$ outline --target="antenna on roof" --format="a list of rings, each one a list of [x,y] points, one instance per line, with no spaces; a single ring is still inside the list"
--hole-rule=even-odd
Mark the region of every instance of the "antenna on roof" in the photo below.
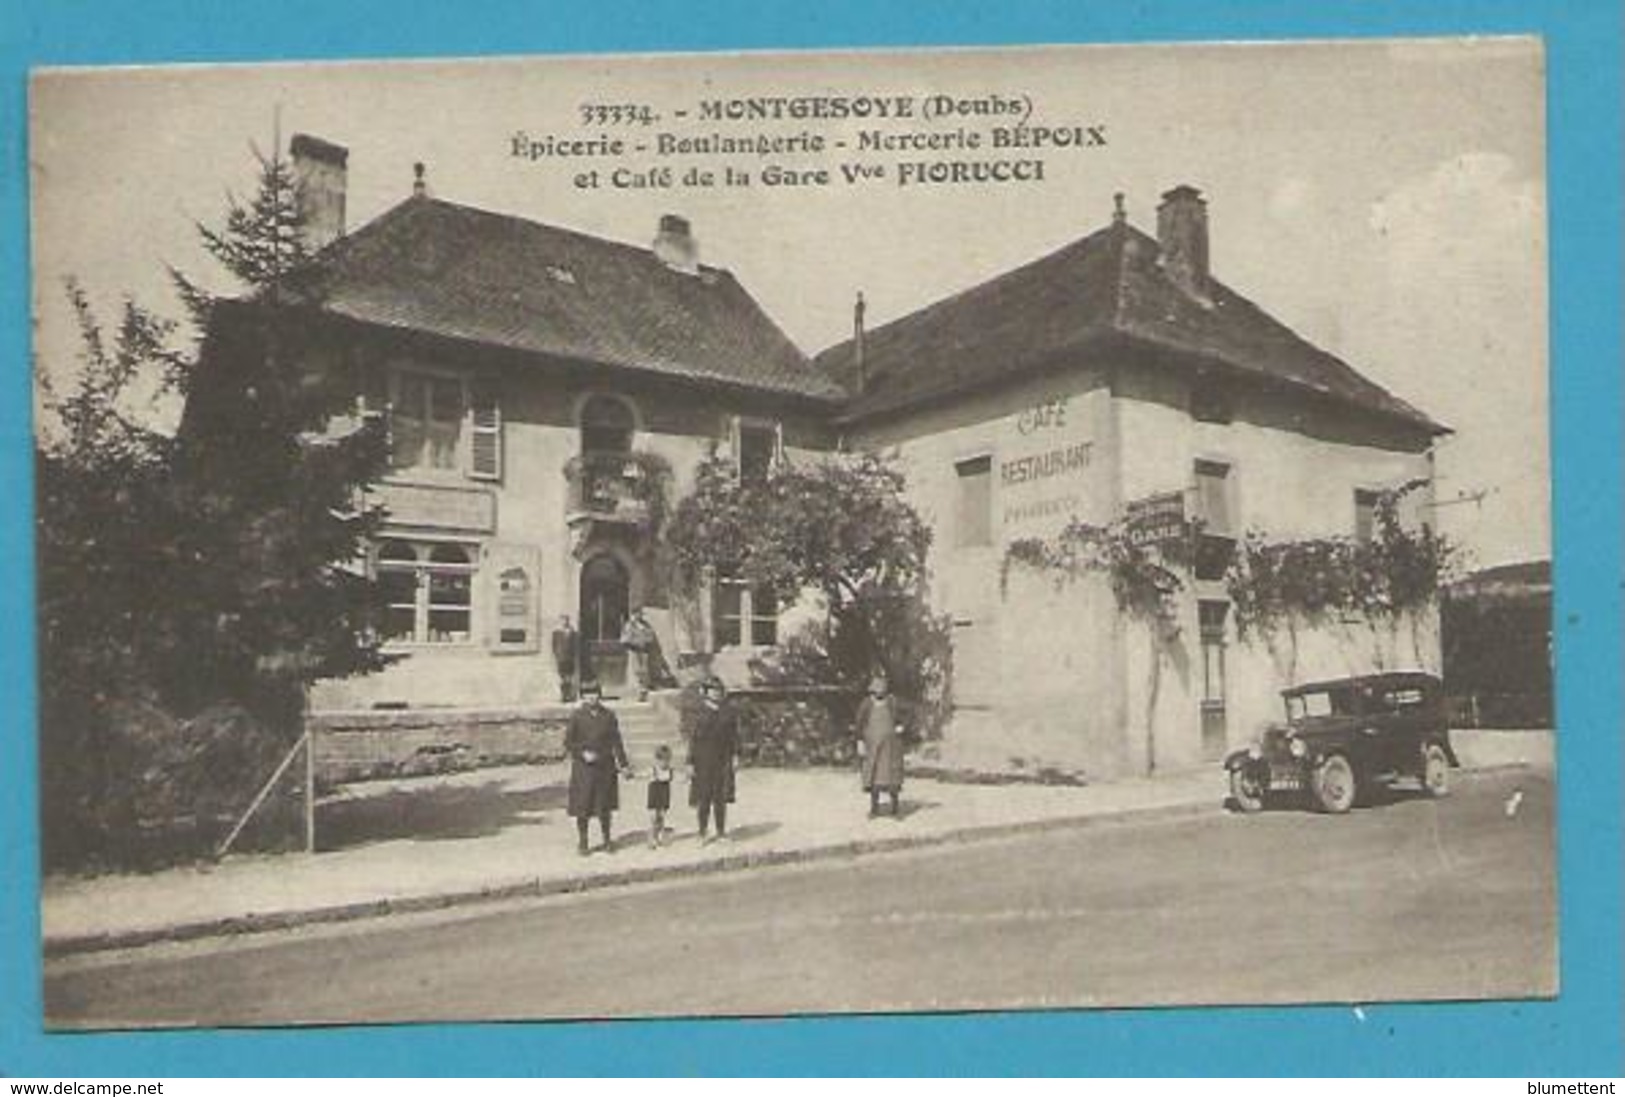
[[[413,168],[414,174],[413,193],[414,197],[427,197],[428,190],[425,177],[426,167],[422,161],[414,162]]]

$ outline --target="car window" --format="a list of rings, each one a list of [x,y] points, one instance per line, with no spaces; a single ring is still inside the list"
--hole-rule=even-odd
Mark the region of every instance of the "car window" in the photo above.
[[[1418,688],[1409,688],[1386,691],[1383,696],[1383,702],[1386,707],[1393,709],[1403,709],[1421,706],[1425,700],[1424,692]]]
[[[1333,694],[1325,692],[1314,692],[1294,696],[1288,700],[1289,715],[1293,718],[1313,717],[1330,715],[1335,711]]]

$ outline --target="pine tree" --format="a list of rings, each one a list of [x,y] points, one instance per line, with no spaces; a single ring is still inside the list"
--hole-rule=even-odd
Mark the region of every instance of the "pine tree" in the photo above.
[[[355,564],[381,520],[381,511],[366,504],[366,487],[385,470],[383,430],[365,423],[343,434],[330,429],[353,408],[352,376],[321,342],[316,284],[319,261],[306,248],[298,184],[288,161],[261,156],[258,188],[250,202],[231,201],[222,228],[198,227],[204,246],[246,292],[233,300],[216,299],[177,271],[172,275],[191,312],[204,326],[199,355],[186,380],[187,403],[176,445],[174,472],[194,524],[183,534],[188,566],[174,576],[183,627],[208,641],[195,651],[188,642],[176,646],[185,656],[166,674],[166,693],[194,704],[224,693],[283,718],[309,681],[377,670],[383,663],[370,622],[377,607],[376,588]]]

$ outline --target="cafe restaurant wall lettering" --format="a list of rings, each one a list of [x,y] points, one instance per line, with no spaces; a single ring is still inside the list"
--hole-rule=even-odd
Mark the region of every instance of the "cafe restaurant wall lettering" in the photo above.
[[[1005,524],[1017,524],[1038,519],[1064,520],[1076,514],[1082,504],[1082,496],[1073,480],[1087,472],[1091,465],[1093,441],[1057,438],[1045,447],[1019,452],[999,462],[1000,487],[1006,491],[1017,489],[1024,498],[1010,501],[1003,511]],[[1018,436],[1039,441],[1067,426],[1068,401],[1065,396],[1035,402],[1013,417]],[[1050,481],[1056,481],[1055,489],[1050,488]]]

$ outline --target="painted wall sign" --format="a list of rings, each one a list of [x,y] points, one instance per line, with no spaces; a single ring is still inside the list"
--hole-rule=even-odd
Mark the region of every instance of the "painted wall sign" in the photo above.
[[[1034,454],[1014,458],[1000,463],[1001,485],[1009,487],[1060,476],[1081,474],[1089,468],[1093,442],[1080,442]]]
[[[1063,428],[1066,423],[1067,401],[1066,397],[1058,397],[1032,405],[1017,415],[1016,424],[1019,434],[1026,435],[1042,430]]]

